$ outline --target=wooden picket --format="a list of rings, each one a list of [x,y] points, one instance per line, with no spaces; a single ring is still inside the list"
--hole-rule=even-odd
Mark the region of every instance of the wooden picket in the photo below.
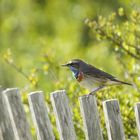
[[[140,103],[137,103],[135,106],[135,114],[137,127],[138,135],[139,140],[140,140]]]
[[[123,126],[121,118],[120,110],[118,100],[106,100],[108,101],[104,101],[103,104],[104,111],[106,122],[107,129],[108,133],[108,136],[109,140],[125,140],[125,138]]]
[[[7,108],[6,106],[5,108],[5,101],[2,91],[2,89],[0,89],[0,140],[8,140],[13,139],[14,140],[14,135],[11,123],[10,118],[8,114],[9,114]]]
[[[70,107],[69,108],[68,98],[65,91],[63,90],[61,91],[57,91],[52,93],[51,96],[52,103],[53,107],[56,117],[57,122],[58,130],[60,134],[60,139],[63,140],[76,140],[76,136],[73,123],[72,120],[72,113]]]
[[[30,108],[33,120],[34,120],[35,125],[37,133],[38,140],[55,140],[51,125],[49,118],[47,109],[45,105],[45,101],[44,99],[43,92],[39,91],[31,93],[30,93],[28,97],[29,101]]]
[[[29,128],[29,126],[26,119],[25,112],[23,108],[23,105],[21,101],[20,94],[19,90],[15,88],[11,88],[13,89],[8,89],[3,92],[4,99],[5,101],[5,108],[7,108],[8,112],[10,119],[13,130],[14,139],[17,140],[32,140],[31,134]],[[12,138],[8,139],[10,140]]]
[[[0,140],[33,140],[29,127],[30,123],[27,122],[27,118],[24,109],[19,90],[16,88],[7,89],[3,91],[1,87],[0,90]],[[69,100],[65,91],[61,90],[51,93],[51,101],[53,108],[58,130],[60,136],[60,140],[74,140],[78,139],[75,132],[74,125],[72,120],[73,116],[69,103]],[[34,124],[36,129],[37,135],[37,140],[55,140],[55,138],[49,116],[48,108],[42,91],[37,91],[29,94],[28,97],[29,105]],[[86,140],[103,140],[102,130],[100,124],[100,119],[99,115],[95,96],[90,95],[86,96],[79,97],[80,107],[81,111],[81,115],[83,119],[84,128],[85,132]],[[121,114],[118,100],[114,99],[110,100],[103,101],[103,107],[108,135],[108,140],[125,140],[125,136],[122,119],[121,118]],[[140,103],[136,103],[134,108],[135,114],[139,140],[140,140]]]
[[[103,140],[102,132],[101,131],[100,122],[97,106],[96,100],[95,96],[82,96],[84,97],[79,97],[79,100],[81,105],[80,108],[81,106],[81,111],[84,123],[85,131],[86,139],[89,140]]]

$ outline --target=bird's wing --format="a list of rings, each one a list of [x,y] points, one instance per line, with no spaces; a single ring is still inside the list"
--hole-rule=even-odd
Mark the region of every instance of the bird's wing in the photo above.
[[[116,77],[112,76],[112,75],[105,72],[93,66],[88,64],[88,69],[84,69],[84,73],[85,73],[90,76],[92,76],[96,78],[100,78],[104,81],[105,80],[106,81],[107,80],[116,81]]]

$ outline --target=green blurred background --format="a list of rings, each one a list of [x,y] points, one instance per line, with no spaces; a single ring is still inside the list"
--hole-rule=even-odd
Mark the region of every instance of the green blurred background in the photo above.
[[[140,0],[135,0],[131,1],[127,0],[120,0],[116,1],[112,0],[65,0],[61,1],[55,0],[0,0],[0,57],[1,55],[0,64],[0,83],[4,88],[11,87],[19,87],[23,94],[22,98],[25,105],[25,109],[28,115],[29,113],[27,98],[27,93],[36,90],[44,90],[45,98],[50,108],[50,115],[56,137],[57,140],[59,136],[55,124],[55,117],[54,119],[50,99],[50,92],[60,89],[66,89],[67,92],[70,99],[70,103],[74,113],[74,122],[77,135],[79,140],[83,140],[84,136],[82,128],[82,122],[79,108],[78,97],[88,92],[80,87],[67,69],[61,68],[60,65],[74,58],[80,58],[100,68],[125,81],[131,82],[140,87],[138,76],[134,79],[132,75],[127,73],[135,73],[134,67],[140,67],[140,62],[126,55],[119,56],[128,67],[125,67],[118,61],[116,53],[113,47],[116,45],[111,44],[109,40],[95,39],[98,38],[97,33],[92,32],[88,25],[84,22],[87,18],[96,20],[101,15],[105,17],[109,16],[112,12],[116,12],[121,6],[128,13],[134,10],[139,11],[140,9]],[[126,137],[129,140],[135,140],[137,137],[133,107],[135,103],[139,101],[139,88],[134,88],[126,86],[121,87],[116,87],[102,91],[97,95],[99,108],[102,117],[102,101],[106,99],[117,98],[120,102],[125,129]],[[104,136],[107,140],[105,125],[104,122],[104,118],[101,118]],[[31,129],[35,138],[36,136],[34,126],[32,124]],[[120,22],[119,17],[116,22]],[[77,125],[77,120],[79,120]]]

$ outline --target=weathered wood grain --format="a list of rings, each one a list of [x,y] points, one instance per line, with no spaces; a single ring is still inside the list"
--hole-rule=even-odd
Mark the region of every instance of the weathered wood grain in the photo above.
[[[140,102],[136,104],[134,108],[135,110],[135,115],[137,127],[138,135],[138,139],[140,140]]]
[[[0,126],[0,140],[4,140],[2,129]]]
[[[108,135],[109,140],[125,140],[125,136],[122,122],[121,118],[120,107],[119,109],[119,104],[118,100],[114,99],[112,100],[108,100],[103,102],[103,107],[105,116],[105,120],[107,129]]]
[[[5,106],[4,97],[2,92],[2,88],[0,88],[0,140],[9,140],[14,139],[14,135],[12,127],[8,113],[8,111],[6,107]]]
[[[38,140],[55,140],[55,139],[52,129],[48,114],[48,113],[45,102],[44,98],[43,93],[42,91],[38,91],[30,93],[28,97],[29,101],[30,108],[32,115],[33,120],[35,124],[37,133]]]
[[[85,130],[86,140],[103,140],[102,131],[101,132],[100,122],[97,106],[96,100],[95,96],[89,95],[90,96],[85,96],[79,97],[81,112],[82,116]]]
[[[12,140],[31,140],[31,136],[28,124],[26,118],[25,113],[23,107],[23,105],[21,101],[19,90],[15,88],[10,88],[12,89],[8,89],[3,92],[4,97],[5,101],[5,104],[8,110],[8,114],[6,115],[9,115],[12,125],[12,126],[14,133],[15,138]]]
[[[56,116],[56,120],[58,128],[58,130],[60,134],[60,139],[63,140],[76,140],[76,136],[73,123],[72,118],[72,114],[71,110],[69,106],[69,103],[68,98],[64,90],[60,91],[58,91],[51,93],[51,99],[54,111]]]

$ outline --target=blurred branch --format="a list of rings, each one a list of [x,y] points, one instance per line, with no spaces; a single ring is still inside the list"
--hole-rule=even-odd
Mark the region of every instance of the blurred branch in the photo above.
[[[22,68],[17,66],[12,57],[12,54],[10,49],[8,49],[6,53],[4,55],[4,59],[8,65],[9,64],[11,66],[19,73],[28,81],[36,88],[38,87],[38,77],[36,73],[36,69],[33,69],[30,75],[28,75],[24,72],[23,72]]]
[[[112,36],[110,36],[104,31],[106,30],[102,30],[104,29],[98,26],[96,29],[96,32],[101,35],[101,36],[106,38],[106,39],[111,41],[116,45],[119,47],[129,55],[132,57],[133,57],[138,60],[140,60],[140,56],[135,54],[136,53],[133,53],[124,47],[123,46],[123,42],[121,38],[122,37],[117,36],[117,34],[114,34],[112,31]],[[128,44],[127,45],[132,47],[133,47],[133,48],[138,50],[139,52],[140,50],[140,48],[139,50],[136,46]],[[116,38],[118,39],[115,39]]]
[[[136,87],[137,91],[140,91],[138,80],[137,81],[138,74],[140,67],[140,62],[139,64],[140,58],[140,50],[139,46],[140,40],[139,32],[140,26],[140,13],[133,11],[131,13],[127,14],[124,12],[123,8],[119,8],[118,12],[119,13],[115,12],[106,17],[99,16],[98,19],[92,20],[88,19],[85,21],[88,26],[93,30],[96,35],[97,39],[101,41],[102,40],[106,40],[111,42],[115,46],[112,46],[115,53],[116,53],[117,59],[119,62],[123,67],[128,76],[131,77],[134,86]],[[129,67],[124,63],[126,59],[130,59],[130,64],[132,61],[132,65],[129,65]],[[118,19],[124,19],[118,22]],[[115,16],[119,15],[118,16],[118,17]],[[124,54],[126,55],[121,55]],[[131,57],[126,57],[129,56]]]
[[[19,67],[14,63],[7,63],[9,64],[19,73],[22,75],[24,76],[22,77],[24,77],[28,80],[29,80],[28,75],[27,75],[21,70],[23,69]]]
[[[140,42],[140,39],[136,33],[136,31],[139,31],[140,15],[140,13],[133,11],[128,15],[124,12],[123,8],[120,8],[115,14],[115,12],[111,14],[106,18],[105,17],[99,16],[97,20],[94,20],[86,19],[86,23],[96,34],[99,38],[100,39],[106,39],[112,42],[125,52],[127,54],[137,60],[140,61],[140,49],[137,44]],[[116,14],[117,15],[120,17],[125,19],[120,23],[116,23],[115,20],[117,20]],[[129,35],[133,35],[134,36],[130,36],[129,38]],[[131,40],[132,37],[132,42]],[[128,35],[128,38],[127,36]],[[130,42],[132,43],[129,43]]]
[[[137,55],[128,50],[124,47],[123,46],[123,41],[118,41],[119,40],[120,40],[122,39],[118,36],[118,40],[116,39],[115,40],[115,35],[112,37],[109,36],[99,28],[99,30],[102,31],[100,32],[104,34],[100,34],[106,36],[107,39],[112,41],[113,43],[117,45],[129,55],[132,57],[133,57],[138,60],[140,60],[140,56]]]
[[[56,73],[56,69],[58,69],[58,68],[55,64],[54,66],[54,62],[50,59],[48,54],[45,53],[43,56],[44,62],[45,62],[44,66],[48,65],[46,66],[48,67],[47,70],[51,76],[54,81],[59,81],[58,74]]]

